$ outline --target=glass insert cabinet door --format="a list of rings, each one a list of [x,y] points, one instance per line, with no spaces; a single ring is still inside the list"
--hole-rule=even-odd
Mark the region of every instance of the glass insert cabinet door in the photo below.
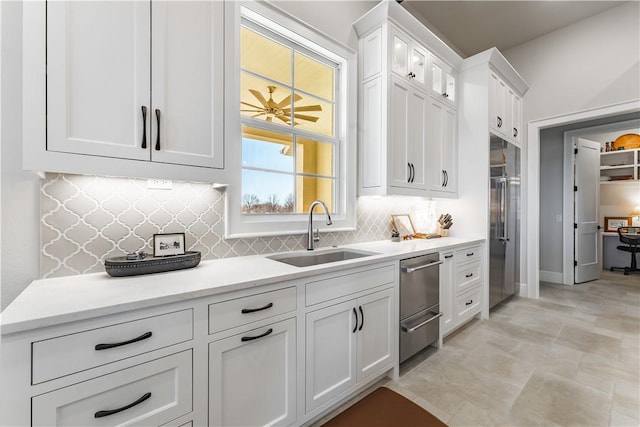
[[[393,39],[392,52],[392,71],[404,77],[407,77],[409,73],[408,55],[409,49],[408,42],[401,38],[397,35],[394,35]]]

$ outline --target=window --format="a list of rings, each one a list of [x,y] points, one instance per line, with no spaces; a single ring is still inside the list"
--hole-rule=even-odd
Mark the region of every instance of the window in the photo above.
[[[337,170],[334,166],[339,143],[335,130],[339,107],[335,102],[336,96],[340,96],[336,83],[339,78],[339,64],[248,20],[242,20],[240,39],[240,79],[241,83],[240,108],[242,127],[242,214],[278,214],[305,213],[314,200],[321,199],[334,211],[336,190]]]
[[[349,127],[348,122],[355,123],[355,54],[265,2],[253,2],[235,7],[239,14],[235,36],[240,54],[233,58],[237,65],[234,87],[240,92],[229,98],[235,100],[235,105],[227,104],[226,115],[237,113],[237,131],[226,132],[227,146],[232,143],[232,167],[241,166],[227,193],[227,237],[252,235],[285,234],[306,231],[308,208],[314,200],[322,200],[328,205],[337,226],[331,230],[353,229],[355,225],[355,126]],[[227,120],[227,127],[233,123]]]

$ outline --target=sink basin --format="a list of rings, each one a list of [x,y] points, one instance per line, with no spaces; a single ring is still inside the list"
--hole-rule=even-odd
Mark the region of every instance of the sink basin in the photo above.
[[[267,257],[267,258],[294,266],[299,267],[305,267],[334,262],[349,260],[375,255],[378,254],[373,252],[359,251],[348,249],[328,249],[330,250],[310,251],[292,253],[278,254]]]

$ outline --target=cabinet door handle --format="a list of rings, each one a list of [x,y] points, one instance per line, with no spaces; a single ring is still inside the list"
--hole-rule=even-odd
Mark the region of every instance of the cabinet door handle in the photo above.
[[[474,252],[470,252],[472,253],[468,253],[465,255],[469,256],[473,256],[474,254]]]
[[[157,122],[157,131],[155,149],[157,151],[161,150],[160,149],[160,120],[161,112],[158,108],[155,111]]]
[[[358,331],[362,330],[364,323],[364,316],[362,307],[360,304],[359,309],[361,317],[361,323],[359,329],[358,327]]]
[[[502,120],[500,116],[497,116],[497,127],[500,128],[501,128],[502,124]]]
[[[141,148],[146,149],[147,147],[147,142],[146,125],[147,109],[146,105],[141,107],[142,112],[143,124],[143,132],[142,137]]]
[[[444,187],[447,187],[448,185],[448,172],[445,170],[443,171],[445,176]]]
[[[253,309],[242,309],[241,312],[242,314],[246,314],[260,311],[268,309],[272,307],[273,307],[274,304],[272,303],[268,303],[268,304],[262,307]]]
[[[443,170],[441,170],[442,175],[442,179],[441,186],[445,186],[445,171]]]
[[[470,300],[464,303],[466,304],[464,305],[468,306],[472,304],[473,302],[473,300]]]
[[[473,276],[473,273],[470,273],[464,276],[467,278],[469,278]]]
[[[262,338],[267,336],[273,332],[273,329],[271,328],[264,333],[260,335],[256,336],[243,336],[241,339],[242,342],[250,341]]]
[[[513,130],[513,137],[517,137],[518,136],[518,132],[517,128],[514,127]]]
[[[112,343],[100,344],[95,345],[95,350],[99,351],[126,345],[130,344],[150,338],[152,336],[152,332],[147,332],[139,336],[130,340],[116,343]]]
[[[412,173],[411,178],[411,182],[413,183],[415,179],[415,167],[413,163],[411,163],[411,169]]]
[[[358,325],[358,317],[357,312],[355,307],[353,307],[353,312],[355,317],[354,328],[352,331],[352,333],[355,333],[357,331]]]
[[[94,418],[100,418],[108,416],[124,411],[142,403],[147,400],[152,396],[151,392],[147,392],[141,397],[137,400],[123,407],[111,410],[103,410],[99,411],[94,414]]]

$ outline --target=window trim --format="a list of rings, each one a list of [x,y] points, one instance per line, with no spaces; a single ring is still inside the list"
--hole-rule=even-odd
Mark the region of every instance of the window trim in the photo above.
[[[254,23],[293,41],[312,51],[316,51],[339,65],[340,71],[336,86],[342,89],[344,95],[334,100],[339,114],[335,122],[340,124],[335,131],[335,137],[338,142],[335,161],[336,173],[335,199],[339,210],[332,215],[333,225],[323,229],[328,232],[354,230],[356,223],[356,212],[357,80],[357,55],[354,50],[339,43],[273,5],[262,1],[228,2],[225,8],[225,123],[225,147],[229,154],[227,168],[231,184],[226,188],[225,207],[225,238],[236,238],[298,234],[307,233],[307,213],[293,214],[242,215],[242,172],[241,161],[242,120],[238,107],[240,100],[240,30],[243,17]]]

